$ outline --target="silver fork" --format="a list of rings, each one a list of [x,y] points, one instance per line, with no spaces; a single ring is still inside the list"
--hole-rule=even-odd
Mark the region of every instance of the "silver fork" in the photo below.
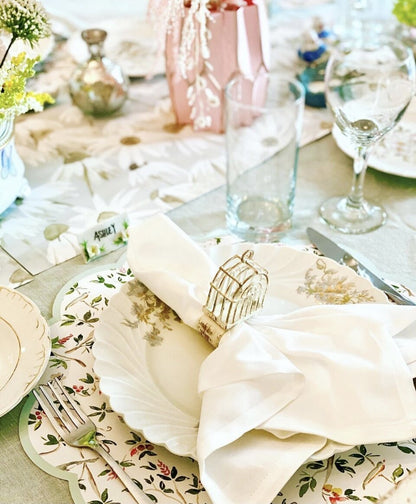
[[[96,438],[96,426],[92,421],[80,408],[65,391],[61,384],[59,379],[55,378],[44,385],[40,385],[37,389],[33,390],[34,395],[58,434],[68,445],[79,447],[87,447],[96,451],[105,461],[117,475],[121,481],[138,504],[154,504],[149,498],[134,482],[123,470],[122,468],[101,445]]]

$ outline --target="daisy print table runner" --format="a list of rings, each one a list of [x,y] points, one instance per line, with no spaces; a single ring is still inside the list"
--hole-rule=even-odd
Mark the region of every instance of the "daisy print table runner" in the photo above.
[[[15,126],[15,141],[17,149],[26,167],[25,174],[31,189],[27,197],[19,200],[0,217],[0,245],[33,275],[81,253],[80,236],[98,224],[120,214],[127,214],[131,226],[140,220],[155,213],[168,211],[225,183],[225,148],[223,135],[192,131],[190,126],[177,125],[171,107],[167,82],[162,74],[150,79],[131,79],[127,102],[117,114],[101,119],[86,116],[76,107],[71,104],[66,85],[77,65],[65,41],[56,44],[53,52],[42,64],[42,70],[31,83],[33,90],[48,92],[55,98],[55,104],[40,113],[20,116]],[[292,39],[300,28],[299,21],[285,37],[291,41],[288,45],[281,37],[272,37],[273,60],[281,71],[294,73],[297,62],[296,46]],[[303,143],[310,142],[331,129],[324,110],[305,110]]]

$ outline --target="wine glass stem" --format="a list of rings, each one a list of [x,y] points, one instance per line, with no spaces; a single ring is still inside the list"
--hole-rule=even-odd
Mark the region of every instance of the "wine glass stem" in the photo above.
[[[347,202],[348,206],[358,209],[362,206],[364,200],[363,193],[363,189],[368,160],[369,152],[369,148],[364,146],[359,146],[357,149],[357,153],[354,160],[354,169],[352,185],[350,192],[347,198]]]

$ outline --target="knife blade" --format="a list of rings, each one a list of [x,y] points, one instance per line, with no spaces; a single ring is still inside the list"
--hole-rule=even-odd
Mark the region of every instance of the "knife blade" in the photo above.
[[[398,304],[407,305],[416,305],[416,303],[411,300],[400,293],[389,284],[356,259],[349,253],[334,242],[314,229],[308,227],[306,231],[310,240],[326,257],[330,258],[343,265],[349,266],[352,269],[359,275],[367,279],[377,288],[381,290],[392,300]]]

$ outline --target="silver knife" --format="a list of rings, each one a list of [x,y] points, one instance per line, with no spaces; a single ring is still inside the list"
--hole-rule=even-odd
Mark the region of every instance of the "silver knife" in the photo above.
[[[330,258],[341,264],[348,266],[354,270],[359,275],[369,280],[377,288],[381,290],[392,300],[398,304],[405,305],[416,305],[412,300],[404,296],[361,263],[354,258],[354,257],[331,240],[317,231],[311,228],[307,228],[307,234],[310,240],[325,256]]]

